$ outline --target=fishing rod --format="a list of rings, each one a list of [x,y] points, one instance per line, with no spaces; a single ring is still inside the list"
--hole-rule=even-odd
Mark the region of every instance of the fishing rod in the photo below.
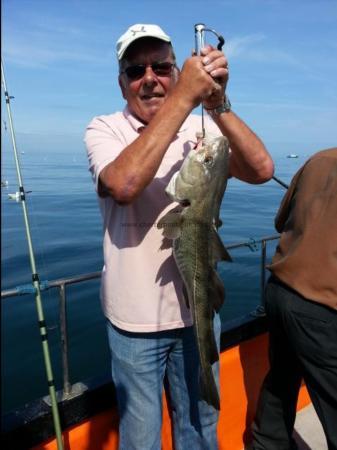
[[[288,185],[284,182],[275,176],[273,176],[272,179],[273,179],[282,186],[286,189],[290,188],[289,187],[289,185]]]
[[[37,272],[33,247],[32,242],[27,209],[26,202],[26,193],[23,186],[20,164],[17,149],[12,117],[10,102],[13,97],[9,95],[7,88],[4,70],[3,60],[1,58],[1,67],[2,83],[5,95],[8,118],[17,175],[19,186],[19,190],[16,194],[22,205],[27,241],[28,245],[30,262],[32,274],[32,282],[35,292],[35,296],[39,327],[45,366],[51,403],[52,414],[58,450],[63,450],[62,432],[61,428],[57,401],[49,349],[46,324],[43,309],[40,283],[39,276]]]
[[[195,49],[196,55],[201,56],[201,50],[205,45],[205,32],[210,32],[217,37],[218,41],[217,49],[221,51],[225,41],[223,36],[218,33],[213,29],[207,28],[205,24],[199,23],[194,25],[195,35]],[[204,117],[204,108],[202,104],[201,107],[202,131],[202,138],[206,137],[205,136]],[[289,186],[281,180],[275,176],[271,177],[278,183],[285,188],[288,189]]]
[[[202,55],[201,54],[201,50],[205,45],[205,32],[210,32],[215,35],[218,39],[218,42],[217,49],[221,51],[225,41],[223,37],[214,30],[206,27],[206,25],[202,23],[197,23],[199,24],[195,24],[195,51],[198,56]],[[204,108],[202,104],[201,106],[202,129],[202,137],[204,138],[205,136],[204,117]]]

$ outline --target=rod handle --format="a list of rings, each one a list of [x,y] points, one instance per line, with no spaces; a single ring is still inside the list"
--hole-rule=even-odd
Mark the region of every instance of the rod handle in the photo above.
[[[197,55],[200,56],[201,52],[201,47],[202,49],[205,45],[205,31],[206,27],[205,24],[201,23],[195,25],[195,50]]]

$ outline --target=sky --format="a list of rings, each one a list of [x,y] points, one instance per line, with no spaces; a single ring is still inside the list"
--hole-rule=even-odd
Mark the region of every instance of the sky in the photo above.
[[[73,151],[84,151],[83,136],[86,125],[96,115],[112,113],[125,107],[119,88],[115,48],[116,39],[131,25],[138,23],[157,23],[171,36],[180,67],[194,48],[194,25],[202,22],[225,37],[224,51],[229,60],[230,74],[227,90],[234,111],[262,138],[272,155],[279,152],[310,152],[336,145],[337,137],[337,0],[186,0],[155,1],[151,0],[49,0],[2,0],[2,54],[8,91],[14,98],[11,103],[15,131],[22,150],[38,150],[49,153],[68,148]],[[2,135],[4,143],[8,135],[8,122],[2,91]],[[216,41],[208,34],[206,41],[212,44]]]

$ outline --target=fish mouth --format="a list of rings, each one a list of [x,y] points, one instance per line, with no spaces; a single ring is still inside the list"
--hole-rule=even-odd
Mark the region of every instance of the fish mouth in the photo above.
[[[186,199],[182,199],[184,200],[180,200],[179,203],[183,208],[185,208],[191,205],[191,204],[190,200]]]

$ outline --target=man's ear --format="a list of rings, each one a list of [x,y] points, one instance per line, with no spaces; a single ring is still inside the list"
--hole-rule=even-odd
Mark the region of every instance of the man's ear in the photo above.
[[[173,69],[173,73],[172,78],[175,83],[177,82],[180,74],[180,70],[176,65]]]
[[[125,89],[125,84],[124,84],[125,82],[122,77],[122,75],[119,75],[118,79],[119,85],[121,89],[122,94],[124,99],[126,99],[126,95],[125,93],[126,87]]]

